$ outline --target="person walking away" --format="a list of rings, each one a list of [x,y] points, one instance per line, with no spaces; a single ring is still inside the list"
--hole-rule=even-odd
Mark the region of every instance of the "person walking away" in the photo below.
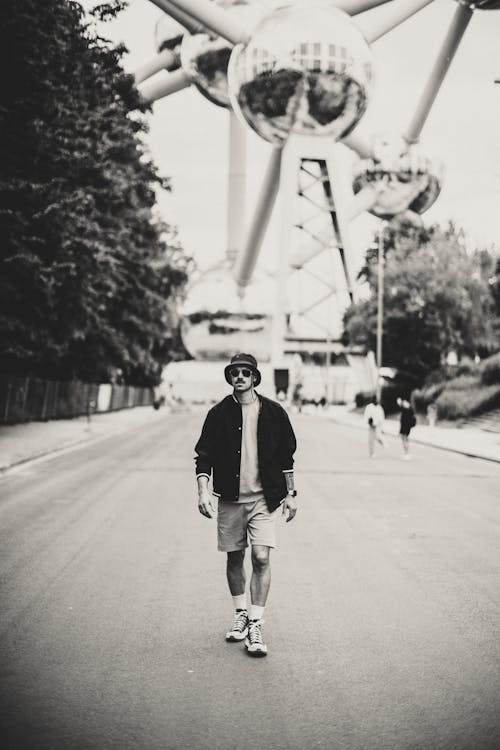
[[[205,419],[195,452],[199,513],[210,519],[215,513],[213,497],[218,497],[217,520],[218,549],[227,554],[226,575],[235,610],[233,623],[226,635],[226,642],[244,642],[247,654],[257,657],[266,656],[268,651],[262,632],[263,618],[271,581],[270,550],[276,547],[276,522],[281,508],[288,522],[296,516],[297,508],[293,469],[296,439],[287,414],[280,404],[257,393],[255,389],[262,380],[256,359],[250,354],[241,353],[234,356],[224,370],[225,381],[232,386],[233,392],[210,409]],[[251,547],[250,609],[247,604],[244,560],[248,542]],[[213,491],[209,490],[209,480],[212,475]]]
[[[378,400],[376,396],[373,396],[371,401],[366,407],[364,413],[364,420],[368,427],[368,443],[369,457],[373,459],[375,451],[375,444],[377,443],[384,447],[385,447],[382,435],[382,429],[385,418],[385,414],[382,406],[378,404]]]
[[[430,427],[435,427],[437,418],[437,408],[435,402],[428,405],[426,412],[428,423]]]
[[[294,387],[292,397],[292,403],[297,409],[298,413],[301,413],[302,409],[303,387],[301,382],[297,382]]]
[[[402,442],[403,450],[403,454],[402,458],[405,460],[410,460],[411,456],[409,450],[409,438],[411,430],[416,424],[416,418],[413,408],[408,400],[398,397],[397,400],[397,404],[400,409],[400,435]]]

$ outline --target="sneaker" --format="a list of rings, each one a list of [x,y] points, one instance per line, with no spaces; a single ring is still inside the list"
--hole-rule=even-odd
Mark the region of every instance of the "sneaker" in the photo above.
[[[247,610],[238,610],[235,614],[232,628],[226,634],[226,641],[231,642],[238,642],[243,640],[247,636],[248,630],[248,615]]]
[[[249,655],[257,657],[263,657],[267,655],[267,647],[263,639],[261,627],[265,621],[261,620],[253,620],[248,622],[248,634],[245,641],[245,647]]]

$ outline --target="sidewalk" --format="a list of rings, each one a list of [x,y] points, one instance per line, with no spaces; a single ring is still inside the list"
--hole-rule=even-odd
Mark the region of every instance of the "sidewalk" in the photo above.
[[[438,424],[432,427],[418,422],[411,432],[410,442],[423,444],[477,458],[500,462],[500,434],[486,431],[470,426],[461,428],[453,426]],[[361,429],[366,429],[362,414],[351,410],[346,406],[330,406],[325,416],[340,424]],[[383,429],[384,434],[399,436],[399,419],[386,419]],[[421,416],[416,418],[422,420]]]
[[[91,415],[90,423],[85,416],[72,419],[53,420],[46,422],[32,422],[0,427],[0,473],[31,460],[76,449],[86,443],[95,442],[140,426],[140,425],[161,419],[168,413],[165,407],[156,412],[152,406],[144,406]]]

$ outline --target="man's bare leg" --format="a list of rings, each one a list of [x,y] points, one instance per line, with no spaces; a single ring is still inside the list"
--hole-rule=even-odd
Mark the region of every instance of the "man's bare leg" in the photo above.
[[[248,635],[245,642],[245,646],[249,655],[260,657],[267,655],[267,647],[264,642],[262,634],[262,630],[263,616],[271,581],[270,554],[270,547],[262,545],[254,545],[252,548],[252,575],[250,585],[251,598],[250,615],[248,630]]]
[[[235,608],[235,614],[232,628],[226,634],[226,641],[231,642],[238,642],[242,640],[246,637],[248,628],[248,616],[245,592],[246,581],[244,564],[245,550],[239,550],[227,553],[227,563],[226,567],[227,579],[230,591],[232,595]]]
[[[260,607],[265,607],[270,587],[271,579],[270,556],[270,547],[262,545],[256,545],[252,547],[252,575],[250,584],[251,604]]]
[[[226,571],[229,588],[232,596],[238,596],[245,593],[246,579],[244,565],[245,550],[238,550],[227,553],[227,560]]]

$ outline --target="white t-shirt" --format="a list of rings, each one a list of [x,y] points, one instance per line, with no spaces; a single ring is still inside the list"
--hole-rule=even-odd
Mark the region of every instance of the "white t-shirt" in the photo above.
[[[242,430],[240,476],[239,493],[238,503],[249,502],[253,502],[264,497],[263,492],[262,484],[260,480],[258,460],[257,437],[257,427],[260,404],[258,397],[254,401],[248,404],[241,404],[242,412]]]
[[[383,409],[380,404],[375,404],[371,403],[366,406],[364,413],[364,419],[366,424],[369,424],[369,420],[371,416],[373,426],[378,427],[382,426],[385,419],[385,414]]]

